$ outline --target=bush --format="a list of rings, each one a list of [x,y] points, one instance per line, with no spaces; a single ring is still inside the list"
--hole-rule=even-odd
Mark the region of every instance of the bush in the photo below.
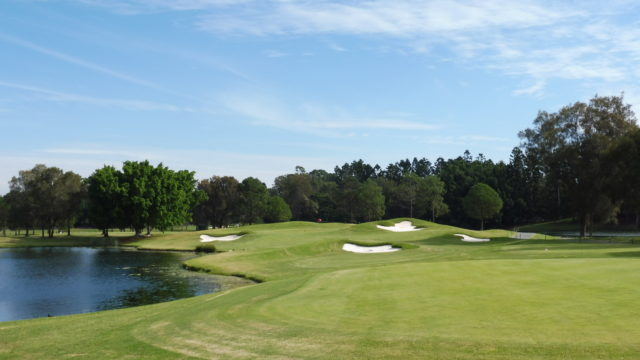
[[[216,252],[216,248],[215,245],[207,244],[209,245],[200,245],[195,248],[195,252],[198,253],[214,253]]]

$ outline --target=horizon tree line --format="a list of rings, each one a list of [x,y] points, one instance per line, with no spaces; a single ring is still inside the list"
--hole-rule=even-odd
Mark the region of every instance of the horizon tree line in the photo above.
[[[414,217],[466,227],[478,219],[490,226],[508,226],[573,217],[580,222],[581,236],[591,232],[595,224],[624,222],[640,226],[640,134],[634,114],[622,96],[596,97],[586,103],[577,102],[552,113],[540,111],[530,127],[520,132],[521,145],[513,149],[508,162],[494,162],[479,153],[474,159],[469,151],[453,159],[438,158],[432,163],[426,158],[404,159],[383,167],[358,160],[335,167],[333,172],[322,170],[307,171],[298,165],[293,173],[277,176],[271,189],[256,178],[250,177],[240,181],[230,176],[216,176],[196,182],[193,171],[172,171],[161,164],[154,167],[148,162],[125,162],[121,171],[109,166],[98,169],[87,180],[74,173],[39,165],[12,178],[9,193],[0,198],[0,226],[29,234],[38,229],[52,237],[55,228],[69,230],[76,223],[95,226],[107,237],[109,229],[132,228],[137,236],[155,229],[163,231],[175,225],[194,223],[201,228],[293,220],[359,222],[399,217]],[[471,211],[467,198],[476,184],[484,184],[497,193],[500,205],[493,218]]]

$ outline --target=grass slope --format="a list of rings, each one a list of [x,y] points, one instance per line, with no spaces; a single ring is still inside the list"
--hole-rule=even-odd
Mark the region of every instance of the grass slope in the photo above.
[[[636,326],[640,311],[635,305],[640,293],[640,250],[637,246],[579,243],[556,239],[515,240],[510,232],[499,230],[476,232],[413,219],[424,230],[397,234],[375,228],[377,223],[358,224],[320,224],[299,222],[249,226],[237,229],[169,233],[130,244],[145,249],[195,249],[200,234],[219,235],[247,232],[241,240],[214,243],[224,252],[190,259],[186,265],[199,270],[253,277],[267,282],[219,293],[155,305],[88,314],[0,323],[0,358],[184,359],[199,358],[241,359],[389,359],[550,359],[638,358],[640,353],[640,327]],[[375,245],[390,244],[404,248],[400,252],[377,254],[354,254],[340,250],[344,242]],[[463,243],[454,233],[493,238],[490,243]],[[0,246],[9,241],[0,237]]]

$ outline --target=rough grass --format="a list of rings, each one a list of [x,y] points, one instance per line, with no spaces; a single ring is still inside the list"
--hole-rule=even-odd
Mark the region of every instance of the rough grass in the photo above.
[[[323,224],[296,222],[211,231],[170,233],[130,244],[144,248],[195,250],[201,233],[218,236],[247,231],[247,235],[236,241],[214,243],[223,252],[189,259],[187,266],[205,271],[255,277],[266,282],[220,293],[149,306],[64,317],[0,323],[0,358],[53,359],[65,358],[136,359],[188,359],[195,358],[252,359],[551,359],[638,358],[640,353],[637,300],[640,296],[640,247],[628,245],[578,243],[560,239],[514,239],[509,231],[497,230],[478,232],[414,220],[424,231],[393,233],[375,228],[375,224]],[[404,250],[379,254],[354,254],[340,250],[344,241],[365,245],[393,244]],[[493,239],[488,243],[463,243],[454,233]]]

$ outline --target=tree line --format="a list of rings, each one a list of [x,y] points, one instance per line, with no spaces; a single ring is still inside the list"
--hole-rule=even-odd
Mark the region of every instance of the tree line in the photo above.
[[[533,126],[520,132],[521,144],[512,151],[508,162],[495,162],[479,154],[475,157],[468,151],[453,159],[438,158],[433,162],[425,158],[404,159],[384,167],[358,160],[335,167],[332,172],[321,170],[307,171],[298,165],[293,173],[278,176],[270,189],[257,178],[250,177],[240,181],[230,176],[216,176],[196,182],[193,172],[171,170],[161,165],[153,166],[147,162],[125,162],[120,170],[105,165],[85,180],[76,174],[40,165],[22,172],[11,180],[9,193],[0,198],[0,224],[3,229],[41,230],[51,236],[56,228],[69,230],[74,223],[97,227],[107,236],[109,229],[132,228],[138,236],[153,229],[163,230],[188,222],[197,224],[200,228],[293,220],[359,222],[398,217],[416,217],[461,226],[483,226],[486,220],[490,226],[509,226],[572,217],[580,222],[582,235],[592,231],[594,224],[606,222],[626,222],[640,225],[640,134],[634,114],[621,96],[595,97],[588,102],[577,102],[552,113],[540,111],[533,122]]]

